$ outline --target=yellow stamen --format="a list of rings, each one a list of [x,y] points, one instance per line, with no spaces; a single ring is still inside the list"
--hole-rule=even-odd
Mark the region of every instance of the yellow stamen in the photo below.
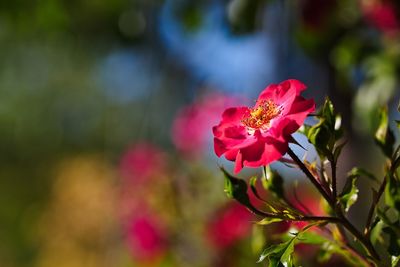
[[[248,114],[244,115],[243,119],[241,120],[244,125],[252,130],[261,129],[268,129],[270,125],[270,121],[281,113],[281,109],[274,103],[270,100],[262,100],[261,103],[252,109],[251,108]]]

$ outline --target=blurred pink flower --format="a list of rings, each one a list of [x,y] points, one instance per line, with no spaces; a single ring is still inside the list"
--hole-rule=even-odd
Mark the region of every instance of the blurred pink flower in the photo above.
[[[121,177],[119,189],[119,193],[118,210],[120,219],[123,224],[129,223],[133,215],[143,212],[143,207],[153,207],[157,188],[153,186],[156,180],[159,186],[165,182],[164,179],[167,172],[167,155],[160,149],[152,144],[143,142],[134,145],[129,148],[121,158],[119,168]]]
[[[232,202],[216,215],[216,216],[208,225],[207,232],[208,238],[211,243],[215,248],[224,249],[229,247],[233,245],[238,241],[249,235],[251,228],[253,215],[243,206],[237,203]]]
[[[315,195],[306,188],[300,189],[302,193],[299,197],[300,202],[301,200],[301,204],[298,203],[296,199],[292,201],[296,208],[305,214],[310,215],[321,216],[326,215],[325,211],[323,209],[321,203],[321,199],[320,197]],[[299,229],[303,228],[309,224],[309,222],[297,221],[299,222],[292,222],[291,225]],[[315,227],[314,226],[311,230],[314,231],[319,229]]]
[[[155,261],[159,260],[166,251],[167,245],[167,238],[165,232],[160,225],[160,220],[154,216],[147,214],[143,214],[132,218],[127,226],[126,233],[126,238],[127,244],[134,258],[138,261],[143,261],[148,262]]]
[[[192,104],[184,107],[178,112],[172,126],[172,140],[177,150],[184,154],[186,156],[192,157],[197,156],[207,149],[207,143],[212,141],[211,127],[218,122],[219,117],[222,111],[229,106],[237,102],[237,99],[232,97],[228,97],[220,93],[213,92],[205,95]]]
[[[297,209],[307,215],[323,216],[328,214],[326,214],[321,205],[321,198],[313,194],[307,187],[302,187],[304,188],[299,188],[299,192],[304,192],[298,197],[301,204],[294,197],[290,197],[290,201],[294,206]],[[303,229],[305,226],[309,225],[309,222],[299,221],[283,221],[272,225],[272,226],[276,225],[274,229],[275,233],[285,233],[293,227],[299,230]],[[319,228],[313,227],[308,231],[319,231]]]
[[[385,33],[392,33],[399,30],[400,26],[400,22],[399,18],[396,13],[396,9],[395,5],[392,0],[372,0],[364,1],[366,0],[361,0],[361,9],[366,20],[366,21],[380,30]]]
[[[134,145],[129,149],[125,153],[122,157],[120,163],[120,171],[123,178],[134,181],[135,183],[142,182],[147,179],[151,178],[157,174],[165,171],[167,163],[166,162],[166,156],[164,152],[157,147],[149,143],[139,143]]]

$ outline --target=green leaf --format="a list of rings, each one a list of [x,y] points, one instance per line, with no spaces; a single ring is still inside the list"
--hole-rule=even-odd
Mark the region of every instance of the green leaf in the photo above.
[[[390,158],[392,156],[393,152],[393,146],[395,142],[394,133],[390,130],[389,125],[388,111],[386,107],[382,108],[379,112],[379,124],[378,128],[375,133],[375,138],[374,136],[375,141],[379,146],[384,154],[388,157]]]
[[[308,133],[311,128],[311,126],[306,124],[303,124],[299,129],[298,131],[306,136],[308,136]]]
[[[256,223],[256,224],[261,225],[267,225],[272,223],[279,222],[283,221],[283,219],[277,218],[271,218],[268,217],[264,218],[261,220],[257,222]]]
[[[262,250],[266,241],[266,237],[265,233],[264,228],[257,225],[253,225],[252,227],[251,244],[252,253],[257,254],[261,253]]]
[[[258,264],[268,258],[270,267],[288,266],[293,266],[293,257],[294,247],[297,242],[306,242],[307,238],[305,234],[307,230],[314,226],[315,226],[321,223],[314,223],[308,225],[298,232],[294,234],[294,236],[288,240],[282,243],[276,245],[272,245],[268,247],[261,253]],[[308,242],[316,242],[317,238],[314,236],[307,236],[313,238]]]
[[[331,142],[332,138],[331,132],[332,132],[328,127],[325,122],[326,120],[322,118],[319,123],[318,123],[311,128],[308,132],[308,136],[307,136],[311,144],[313,144],[317,150],[318,154],[322,156],[326,156],[329,152],[328,146]]]
[[[258,193],[256,186],[257,180],[257,176],[252,176],[249,180],[249,184],[252,191],[255,196],[260,200],[264,202],[265,200],[262,198],[261,197]]]
[[[400,260],[400,256],[392,256],[391,259],[391,266],[394,267],[399,266],[396,264],[398,264]]]
[[[250,178],[249,183],[251,190],[256,197],[256,198],[265,203],[268,204],[268,202],[259,195],[256,185],[258,179],[257,176],[254,176]]]
[[[302,243],[307,244],[320,245],[331,241],[322,236],[322,235],[315,232],[304,232],[301,234],[301,238],[299,238],[299,241]]]
[[[268,201],[262,198],[259,194],[256,187],[257,178],[258,177],[254,176],[250,178],[249,184],[252,191],[256,198],[263,202],[268,207],[271,212],[275,214],[280,214],[284,218],[289,219],[287,220],[294,219],[301,215],[298,211],[288,206],[284,205],[284,203],[280,202]],[[263,184],[264,188],[270,189],[270,191],[274,193],[274,195],[278,197],[278,200],[282,201],[283,193],[283,184],[279,186],[273,183],[271,184],[263,177]],[[281,221],[284,219],[270,218],[266,218],[258,223],[264,225],[274,222]],[[270,171],[266,170],[266,174]],[[277,196],[281,192],[282,195]],[[281,191],[276,188],[281,188]]]
[[[263,180],[262,180],[264,188],[265,188],[270,192],[272,192],[274,196],[280,199],[284,198],[284,192],[283,179],[279,174],[278,172],[274,171],[268,166],[265,169],[265,176]]]
[[[333,241],[316,232],[309,231],[307,230],[314,226],[321,225],[321,223],[313,223],[305,227],[291,238],[280,244],[271,246],[264,250],[260,257],[259,263],[267,258],[269,261],[269,266],[275,267],[278,266],[291,266],[293,259],[291,255],[293,254],[295,244],[302,243],[306,244],[319,245],[321,249],[318,256],[318,262],[328,261],[332,255],[332,254],[336,253],[341,255],[353,266],[365,266],[364,263],[359,261],[359,259],[349,252],[346,248],[342,247]]]
[[[229,198],[233,198],[235,199],[242,204],[248,207],[252,207],[249,198],[247,194],[247,185],[245,181],[241,179],[235,177],[229,174],[225,169],[221,167],[222,172],[224,173],[225,179],[225,186],[224,190],[227,195]]]
[[[318,253],[317,258],[318,262],[322,262],[320,263],[326,262],[330,259],[335,252],[336,247],[332,243],[328,242],[323,244],[322,244]]]
[[[388,216],[389,211],[390,213],[390,208],[386,206],[383,209],[377,208],[377,214],[378,216],[386,226],[391,227],[396,233],[396,234],[400,236],[400,222],[398,221],[393,223],[389,217],[391,217],[390,215]]]
[[[395,256],[399,256],[400,254],[400,221],[397,219],[396,221],[392,222],[389,217],[392,217],[389,215],[388,217],[387,213],[391,209],[386,207],[386,209],[382,210],[378,208],[377,210],[377,214],[384,224],[384,226],[382,230],[382,232],[387,234],[389,239],[389,243],[387,247],[387,250],[390,255]]]
[[[398,211],[400,211],[400,182],[392,175],[388,174],[385,178],[387,179],[387,183],[385,189],[385,201],[388,206],[394,208]]]
[[[346,212],[348,212],[349,208],[357,201],[359,191],[355,184],[356,182],[357,177],[352,176],[354,177],[348,177],[345,185],[342,192],[339,196],[339,200],[342,204],[344,207]]]
[[[335,118],[334,129],[335,140],[339,140],[343,135],[342,118],[339,114],[336,114]]]
[[[319,118],[319,122],[304,132],[307,133],[307,137],[309,140],[315,147],[318,153],[321,158],[331,157],[334,155],[334,151],[336,141],[340,139],[343,134],[342,122],[341,116],[335,113],[333,105],[331,101],[327,98],[321,110],[318,112],[317,117]],[[336,158],[339,156],[342,146],[337,146],[336,153]]]
[[[396,232],[390,227],[386,227],[382,229],[384,233],[388,234],[389,238],[389,240],[388,253],[393,256],[400,256],[400,240],[396,234]]]
[[[338,245],[330,240],[326,241],[320,245],[320,249],[317,255],[317,261],[321,263],[329,261],[333,254],[339,254],[343,256],[350,264],[350,266],[363,266],[367,267],[364,262],[362,262],[345,248]]]
[[[274,267],[278,267],[280,263],[284,265],[282,266],[293,266],[293,260],[292,255],[294,251],[294,246],[297,236],[296,236],[291,239],[283,243],[276,245],[272,245],[264,250],[261,255],[258,261],[258,263],[264,261],[267,257],[269,261],[269,266]]]
[[[259,214],[265,215],[264,213],[256,208],[252,205],[247,193],[247,183],[243,180],[235,177],[228,173],[225,169],[221,167],[222,172],[224,173],[225,179],[225,186],[224,190],[228,197],[232,198],[236,200],[240,203],[245,206],[252,212],[256,214],[261,215]]]
[[[333,156],[334,162],[337,162],[338,159],[344,146],[345,146],[347,142],[343,142],[343,143],[336,146],[335,147],[333,152]]]
[[[330,125],[334,125],[335,124],[336,116],[334,110],[333,104],[330,100],[329,98],[326,98],[323,106],[318,115],[326,119],[327,121]]]
[[[335,112],[333,104],[329,98],[327,98],[324,103],[322,110],[320,112],[320,116],[326,120],[326,124],[328,127],[328,129],[332,131],[334,139],[337,140],[341,138],[343,134],[342,121],[342,119],[340,115]]]
[[[347,174],[349,178],[352,177],[365,177],[371,179],[372,181],[379,182],[375,175],[366,170],[362,168],[356,167],[355,167]]]
[[[382,241],[382,230],[384,226],[384,224],[378,217],[377,221],[372,224],[370,237],[372,244],[374,244],[375,245],[378,241]]]
[[[399,156],[393,161],[392,166],[394,167],[392,167],[395,172],[400,166],[400,156]],[[400,144],[398,149],[400,150]]]

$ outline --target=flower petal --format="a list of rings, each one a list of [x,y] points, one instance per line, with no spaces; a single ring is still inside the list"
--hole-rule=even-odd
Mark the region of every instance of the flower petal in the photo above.
[[[279,89],[279,85],[275,84],[270,84],[261,92],[258,98],[258,101],[262,100],[266,100],[275,99],[275,97]]]
[[[301,97],[298,97],[296,101],[293,104],[288,115],[285,118],[293,122],[289,123],[288,124],[283,130],[282,130],[286,136],[291,134],[297,130],[304,122],[308,115],[309,114],[315,110],[315,104],[314,100],[310,99],[311,100],[307,100]]]
[[[255,145],[242,150],[244,160],[243,161],[243,165],[249,167],[254,167],[265,166],[279,159],[287,152],[288,144],[280,142],[276,140],[271,140],[271,143],[258,143],[259,145],[257,148]]]
[[[270,163],[279,159],[287,152],[288,145],[284,142],[280,142],[271,138],[270,139],[269,143],[265,143],[267,142],[261,140],[256,143],[252,145],[239,150],[236,158],[235,167],[235,173],[239,172],[243,167],[243,166],[252,167],[266,166]]]
[[[270,136],[274,136],[276,137],[281,136],[285,137],[295,132],[301,126],[308,115],[315,110],[315,103],[313,99],[307,100],[300,96],[297,96],[291,106],[287,108],[286,112],[276,119],[271,122],[271,127],[266,135]]]
[[[299,96],[295,99],[295,100],[291,107],[289,111],[289,114],[297,114],[307,112],[309,113],[314,111],[315,109],[315,103],[313,99],[304,99],[303,97]]]
[[[242,154],[239,149],[239,153],[238,151],[235,162],[234,171],[235,174],[239,173],[243,167],[243,159]]]
[[[214,150],[217,156],[219,157],[224,154],[227,150],[223,142],[219,139],[218,138],[214,138]]]
[[[290,83],[290,88],[294,88],[296,91],[297,95],[298,95],[307,88],[305,84],[304,84],[298,80],[294,79],[289,79],[285,81],[280,84]]]
[[[232,149],[234,150],[230,150],[225,153],[225,157],[226,159],[231,161],[235,161],[238,153],[239,153],[239,149]]]
[[[236,123],[241,121],[245,113],[249,111],[248,107],[232,107],[225,110],[222,115],[222,122],[227,123]]]
[[[280,104],[284,102],[283,98],[284,99],[288,98],[292,94],[296,94],[294,95],[299,96],[301,92],[305,90],[307,88],[304,84],[297,80],[293,79],[289,79],[289,80],[284,81],[277,85],[278,84],[272,84],[266,87],[260,94],[258,100],[269,100],[267,99],[273,100],[276,104]],[[286,94],[290,93],[290,95]]]

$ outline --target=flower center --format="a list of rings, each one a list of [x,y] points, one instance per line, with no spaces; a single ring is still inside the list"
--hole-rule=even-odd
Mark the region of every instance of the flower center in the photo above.
[[[270,125],[270,121],[281,113],[281,108],[276,105],[275,103],[270,100],[262,100],[258,105],[251,109],[250,108],[248,113],[244,115],[241,121],[244,125],[252,130],[261,129],[268,129]]]

